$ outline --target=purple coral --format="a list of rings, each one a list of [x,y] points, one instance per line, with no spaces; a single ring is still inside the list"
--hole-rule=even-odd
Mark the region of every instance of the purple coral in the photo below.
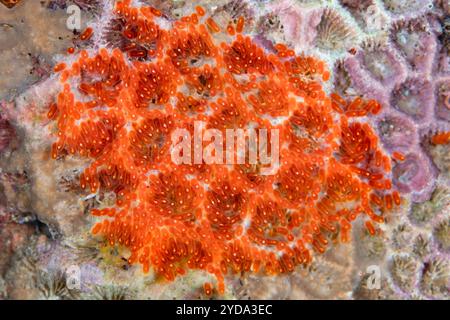
[[[450,122],[450,80],[442,66],[442,59],[439,53],[445,46],[441,36],[447,32],[436,27],[436,21],[441,21],[442,17],[433,19],[429,16],[417,14],[412,18],[411,11],[399,2],[387,1],[394,15],[404,12],[402,16],[394,19],[394,23],[386,42],[370,40],[363,44],[362,49],[354,56],[350,56],[340,63],[340,69],[344,68],[346,77],[335,79],[336,83],[349,85],[358,93],[381,102],[384,108],[382,113],[374,119],[380,139],[387,150],[400,152],[406,155],[406,159],[395,163],[393,169],[394,186],[404,193],[411,193],[413,202],[421,202],[427,200],[434,189],[438,175],[436,160],[431,157],[430,150],[424,147],[423,141],[430,135],[430,126],[436,122]],[[427,7],[416,2],[421,11]],[[344,1],[346,6],[355,5],[350,1]]]
[[[284,31],[284,35],[287,41],[295,45],[301,45],[302,48],[307,48],[311,47],[318,33],[316,29],[321,21],[323,10],[300,8],[291,0],[282,0],[284,1],[275,2],[269,6],[270,11],[278,15],[280,22],[283,26]]]
[[[360,59],[352,56],[348,58],[344,61],[344,65],[345,69],[348,73],[351,80],[352,86],[359,92],[367,98],[374,99],[378,101],[383,105],[387,105],[389,102],[389,94],[390,90],[385,88],[380,82],[376,81],[372,75],[361,63]]]
[[[423,19],[415,19],[407,22],[399,21],[394,27],[392,34],[392,38],[395,45],[402,55],[405,58],[412,70],[421,73],[426,73],[431,70],[437,47],[436,36],[432,33],[430,31],[428,24]]]
[[[410,116],[419,123],[422,123],[430,119],[432,115],[432,108],[434,101],[432,84],[428,81],[418,78],[410,78],[401,84],[395,87],[392,93],[391,100],[392,106],[402,112]]]
[[[399,150],[403,151],[406,149],[408,150],[418,143],[416,127],[412,121],[398,113],[390,112],[379,118],[376,122],[376,126],[380,137],[384,147],[392,151]]]
[[[382,85],[386,87],[391,87],[405,80],[407,74],[407,70],[401,62],[394,49],[383,44],[370,43],[366,45],[366,50],[360,52],[357,57],[359,60],[367,69],[377,81],[381,82]]]
[[[390,12],[395,15],[409,15],[414,14],[418,12],[424,12],[428,9],[431,9],[433,6],[432,1],[428,0],[383,0],[384,7]]]
[[[434,188],[437,175],[437,171],[428,158],[419,150],[408,153],[405,160],[394,165],[393,170],[393,180],[396,187],[404,193],[413,193],[413,200],[417,202],[421,202],[429,199]]]
[[[438,81],[436,84],[436,92],[437,98],[436,109],[436,113],[439,118],[443,120],[450,121],[450,79],[444,79],[446,80]]]

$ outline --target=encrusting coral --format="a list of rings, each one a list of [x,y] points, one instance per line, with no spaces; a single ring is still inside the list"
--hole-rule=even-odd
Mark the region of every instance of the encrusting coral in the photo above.
[[[277,274],[293,271],[297,265],[307,264],[312,260],[311,250],[322,254],[331,241],[329,236],[339,234],[341,241],[348,241],[351,222],[361,215],[366,215],[365,226],[371,235],[378,231],[373,222],[382,223],[388,211],[402,202],[391,180],[392,164],[405,161],[405,155],[394,150],[389,156],[381,149],[377,134],[365,119],[366,115],[379,113],[381,106],[377,101],[356,97],[348,100],[337,94],[326,95],[321,84],[331,77],[324,63],[310,56],[298,55],[284,44],[274,44],[275,52],[267,52],[243,33],[246,19],[241,17],[225,26],[220,25],[200,7],[164,28],[159,24],[162,12],[150,6],[134,7],[126,0],[117,3],[114,9],[115,21],[120,21],[119,35],[127,45],[110,49],[102,48],[96,53],[81,50],[72,64],[61,62],[53,68],[60,76],[61,90],[49,108],[48,117],[55,121],[54,134],[57,139],[52,148],[52,158],[57,159],[71,154],[91,159],[91,163],[80,176],[80,185],[94,193],[101,189],[116,192],[116,206],[92,209],[91,214],[103,219],[93,227],[92,233],[103,236],[111,245],[125,246],[130,250],[129,263],[142,263],[144,272],[153,268],[156,274],[170,280],[190,269],[202,269],[216,276],[218,284],[205,283],[204,291],[210,295],[214,289],[224,293],[224,277],[227,273],[254,272]],[[242,128],[275,129],[280,130],[280,166],[272,176],[261,175],[261,165],[237,164],[232,166],[200,164],[175,165],[171,160],[171,133],[178,128],[192,129],[195,120],[205,121],[207,127],[221,130]],[[94,33],[89,27],[80,37],[87,41]]]

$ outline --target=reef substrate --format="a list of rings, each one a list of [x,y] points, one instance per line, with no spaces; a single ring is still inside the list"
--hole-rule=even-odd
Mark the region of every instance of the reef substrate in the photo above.
[[[323,253],[330,243],[349,240],[352,221],[363,215],[368,232],[374,235],[390,210],[401,203],[400,195],[393,185],[391,172],[392,162],[402,162],[405,156],[398,152],[386,153],[380,145],[378,136],[367,120],[367,115],[379,113],[381,106],[377,101],[357,97],[350,100],[333,93],[327,95],[321,85],[331,77],[325,63],[313,57],[297,54],[283,43],[274,44],[272,51],[261,47],[245,33],[246,23],[243,16],[220,27],[201,6],[177,20],[168,19],[158,10],[148,6],[134,7],[127,1],[118,1],[115,6],[109,32],[117,41],[97,51],[68,49],[70,59],[57,65],[54,71],[60,74],[61,90],[49,108],[48,117],[54,121],[54,142],[51,156],[56,159],[72,155],[90,159],[90,164],[80,176],[80,185],[94,193],[104,189],[115,193],[116,206],[92,209],[91,214],[101,219],[93,226],[92,233],[101,236],[112,246],[118,245],[129,249],[128,263],[141,263],[144,273],[153,269],[158,276],[171,280],[191,269],[205,270],[216,277],[217,283],[204,283],[206,294],[225,291],[224,276],[230,273],[254,272],[272,275],[291,272],[299,265],[307,265],[313,258],[312,252]],[[179,127],[192,132],[194,121],[204,121],[207,127],[220,130],[250,128],[280,131],[281,162],[274,175],[261,175],[263,164],[210,165],[206,164],[176,165],[171,161],[171,133]],[[80,35],[81,41],[89,41],[96,33],[91,27]]]

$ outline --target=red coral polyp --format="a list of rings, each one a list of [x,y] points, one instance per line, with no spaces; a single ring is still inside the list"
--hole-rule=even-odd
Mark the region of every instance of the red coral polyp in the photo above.
[[[390,159],[379,146],[378,137],[363,116],[379,113],[380,103],[358,97],[350,101],[335,94],[328,96],[322,88],[322,83],[331,77],[322,61],[304,55],[298,56],[283,44],[275,44],[276,53],[268,53],[241,32],[246,21],[239,18],[236,27],[230,22],[226,33],[199,7],[192,14],[172,23],[172,28],[159,28],[158,19],[163,19],[159,10],[149,7],[132,8],[129,1],[118,1],[112,21],[120,21],[120,34],[128,48],[100,49],[96,55],[81,50],[76,61],[58,68],[62,89],[49,109],[48,117],[56,123],[56,140],[51,151],[54,159],[72,154],[89,159],[91,163],[80,176],[80,185],[94,193],[102,190],[115,192],[117,202],[113,207],[92,209],[92,215],[100,219],[92,229],[93,234],[100,235],[111,245],[125,246],[131,251],[128,262],[141,264],[145,273],[151,269],[169,281],[191,269],[205,270],[217,278],[216,288],[223,293],[225,276],[230,273],[248,272],[274,274],[290,272],[313,259],[312,252],[323,253],[333,238],[349,241],[351,222],[364,214],[369,233],[378,231],[372,222],[383,222],[387,212],[400,202],[400,195],[392,188]],[[171,135],[176,128],[185,128],[192,136],[195,120],[202,120],[206,127],[224,132],[228,129],[277,129],[280,133],[280,162],[273,175],[263,175],[261,159],[256,163],[209,164],[205,162],[176,164],[171,161]],[[209,295],[214,288],[208,283],[204,285]],[[449,139],[434,137],[435,144]],[[403,159],[396,153],[393,159]]]

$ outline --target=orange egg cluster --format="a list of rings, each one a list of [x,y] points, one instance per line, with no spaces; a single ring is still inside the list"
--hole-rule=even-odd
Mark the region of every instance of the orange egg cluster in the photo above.
[[[446,144],[450,142],[450,132],[441,132],[439,133],[438,133],[433,136],[432,135],[431,142],[434,144]]]
[[[173,23],[171,29],[163,29],[159,21],[163,18],[157,9],[149,7],[132,8],[129,1],[117,2],[114,14],[122,23],[118,31],[127,41],[126,48],[100,49],[98,53],[79,52],[77,60],[68,67],[64,62],[56,66],[63,87],[47,116],[57,123],[57,139],[52,148],[53,159],[72,153],[92,160],[80,177],[80,185],[94,193],[99,190],[115,192],[115,207],[93,209],[91,213],[101,219],[93,228],[92,233],[101,235],[112,245],[126,246],[130,251],[129,264],[140,263],[146,273],[152,268],[158,276],[171,280],[191,269],[202,269],[216,276],[217,285],[205,284],[205,291],[224,291],[224,276],[230,273],[257,272],[274,275],[293,271],[296,266],[310,263],[313,251],[323,253],[332,241],[349,241],[352,220],[363,214],[370,234],[376,232],[374,222],[383,222],[387,211],[400,203],[400,196],[392,187],[390,178],[391,160],[380,147],[377,135],[363,117],[380,111],[380,104],[359,98],[349,101],[335,94],[327,95],[320,85],[331,77],[324,63],[312,57],[297,55],[283,44],[275,44],[275,52],[269,52],[242,33],[246,24],[242,17],[226,26],[226,32],[201,8]],[[178,127],[192,131],[195,120],[206,121],[207,127],[221,130],[241,128],[278,129],[280,133],[280,166],[273,176],[260,174],[264,164],[209,165],[205,163],[176,165],[170,160],[171,134]],[[396,152],[391,161],[402,161],[402,155]],[[86,39],[92,36],[92,28],[81,35]]]

